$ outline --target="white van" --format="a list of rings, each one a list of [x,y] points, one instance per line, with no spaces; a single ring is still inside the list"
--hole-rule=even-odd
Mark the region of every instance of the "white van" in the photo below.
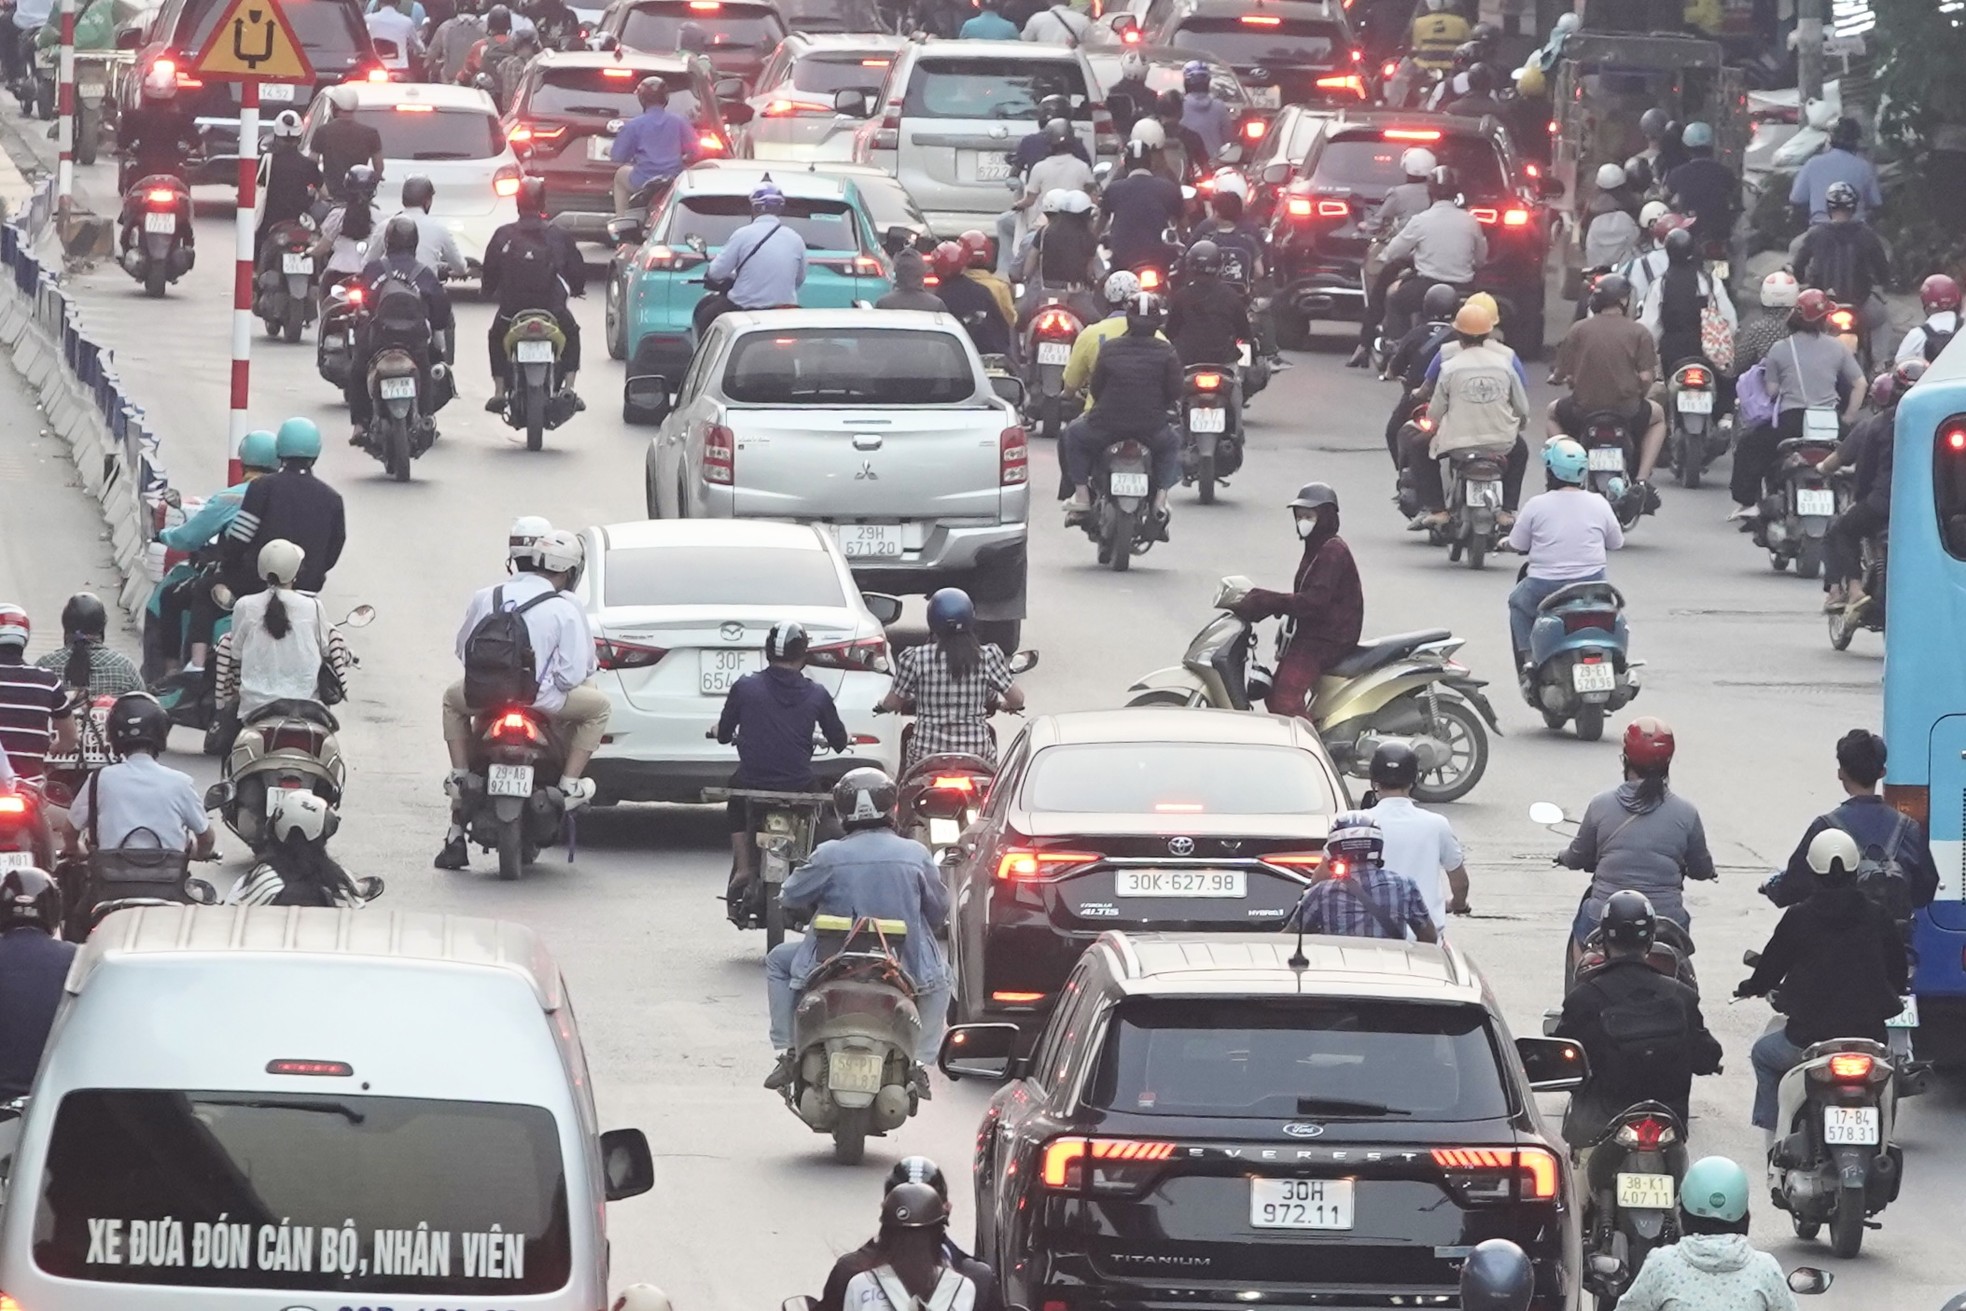
[[[177,906],[124,910],[108,917],[75,957],[65,999],[9,1158],[0,1233],[0,1306],[86,1311],[203,1311],[458,1306],[504,1310],[594,1311],[606,1305],[607,1251],[602,1204],[652,1187],[650,1151],[640,1130],[599,1131],[586,1063],[560,973],[529,928],[490,919],[381,911]]]

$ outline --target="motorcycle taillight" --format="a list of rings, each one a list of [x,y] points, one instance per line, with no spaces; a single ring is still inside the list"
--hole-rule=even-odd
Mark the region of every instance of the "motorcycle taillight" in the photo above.
[[[1566,633],[1573,633],[1590,630],[1613,631],[1615,616],[1609,612],[1566,612],[1562,613],[1563,628]]]
[[[1648,1115],[1622,1124],[1617,1131],[1615,1138],[1619,1145],[1642,1151],[1656,1151],[1662,1146],[1677,1142],[1678,1134],[1672,1123]]]
[[[265,743],[267,751],[296,751],[310,754],[315,748],[316,736],[312,730],[296,726],[284,726],[276,729],[266,736]]]
[[[537,742],[540,737],[539,729],[530,718],[518,711],[510,711],[493,718],[487,735],[494,741],[507,742]]]

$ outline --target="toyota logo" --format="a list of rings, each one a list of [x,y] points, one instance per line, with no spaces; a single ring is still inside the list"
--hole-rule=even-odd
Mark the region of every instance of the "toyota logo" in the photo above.
[[[719,631],[721,639],[730,642],[742,640],[745,634],[745,627],[742,623],[734,622],[728,622],[721,625]]]
[[[1195,843],[1193,839],[1185,836],[1171,838],[1168,843],[1169,854],[1179,857],[1191,856],[1195,850]]]
[[[1284,1125],[1283,1130],[1287,1135],[1295,1138],[1306,1139],[1320,1137],[1325,1130],[1322,1124],[1306,1122],[1292,1122]]]

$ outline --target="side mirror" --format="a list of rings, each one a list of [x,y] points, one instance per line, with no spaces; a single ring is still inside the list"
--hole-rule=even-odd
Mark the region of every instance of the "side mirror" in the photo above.
[[[1799,1267],[1787,1276],[1787,1284],[1792,1292],[1803,1295],[1814,1295],[1826,1292],[1834,1281],[1834,1276],[1829,1271],[1811,1267]]]
[[[210,906],[218,904],[220,898],[214,886],[203,878],[187,877],[182,885],[184,894],[191,903],[201,906]]]
[[[1536,190],[1539,197],[1546,200],[1560,199],[1567,191],[1564,184],[1561,180],[1545,175],[1537,180]]]
[[[903,603],[900,598],[887,594],[872,592],[861,592],[862,600],[875,619],[885,627],[890,626],[899,621],[903,612]]]
[[[915,243],[916,233],[905,226],[893,225],[886,229],[881,242],[883,249],[891,256],[895,256]]]
[[[721,106],[721,115],[728,126],[742,126],[752,122],[755,112],[752,106],[740,100]]]
[[[1283,185],[1288,181],[1292,166],[1288,161],[1278,160],[1266,165],[1260,173],[1260,179],[1265,185],[1278,186]]]
[[[606,1131],[599,1136],[605,1177],[605,1196],[608,1201],[623,1200],[649,1191],[653,1185],[653,1164],[648,1142],[642,1130],[630,1128]]]
[[[1015,652],[1007,664],[1011,674],[1022,674],[1037,666],[1039,662],[1039,653],[1033,649],[1026,649]]]
[[[646,226],[643,220],[624,216],[608,220],[606,230],[609,241],[616,246],[627,245],[640,245],[646,234]]]
[[[1563,823],[1566,817],[1561,807],[1554,803],[1539,801],[1531,804],[1528,812],[1531,822],[1544,826],[1548,826]]]
[[[1007,402],[1015,409],[1021,410],[1024,404],[1026,391],[1023,381],[1015,376],[992,374],[989,379],[993,391],[998,398]]]
[[[721,102],[742,101],[746,95],[746,86],[740,78],[722,78],[716,81],[713,88],[716,98]]]
[[[1217,161],[1231,164],[1240,163],[1244,158],[1244,151],[1240,142],[1236,141],[1225,142],[1216,155]]]
[[[142,27],[133,25],[118,29],[115,35],[115,48],[120,51],[139,51],[144,43],[144,33]]]
[[[380,897],[385,890],[386,885],[382,878],[377,876],[368,876],[355,880],[356,892],[364,902],[372,901]]]
[[[1757,968],[1761,961],[1761,953],[1753,949],[1749,949],[1743,953],[1742,964],[1750,969]]]
[[[668,379],[660,375],[629,376],[624,386],[623,419],[628,423],[645,425],[661,423],[672,411]]]
[[[835,93],[834,108],[836,113],[851,118],[871,118],[871,98],[864,88],[843,88]]]
[[[204,793],[203,804],[206,810],[220,810],[231,801],[234,793],[234,785],[228,781],[220,781],[210,786]]]
[[[1023,1063],[1014,1055],[1021,1035],[1017,1025],[1006,1023],[956,1025],[946,1033],[938,1057],[938,1067],[952,1080],[968,1077],[996,1080],[1021,1076]]]
[[[1571,1040],[1546,1037],[1523,1037],[1516,1039],[1516,1047],[1532,1090],[1539,1092],[1569,1091],[1580,1087],[1588,1076],[1588,1066],[1582,1047]]]
[[[363,628],[369,626],[376,616],[375,608],[368,604],[361,604],[351,610],[342,622],[342,626],[353,628]]]

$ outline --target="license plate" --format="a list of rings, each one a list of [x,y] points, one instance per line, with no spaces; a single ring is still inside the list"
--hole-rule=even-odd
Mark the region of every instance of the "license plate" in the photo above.
[[[412,399],[416,396],[417,386],[417,379],[412,376],[382,378],[379,383],[379,392],[382,400],[397,400]]]
[[[154,212],[145,213],[144,230],[149,233],[174,234],[177,230],[177,215],[174,211]]]
[[[1587,455],[1588,467],[1591,471],[1603,472],[1622,473],[1625,467],[1624,453],[1621,448],[1612,446],[1590,448]]]
[[[1250,1226],[1257,1229],[1350,1230],[1353,1226],[1354,1180],[1251,1179]]]
[[[347,346],[348,340],[344,334],[328,334],[323,339],[322,344],[325,349],[338,350]]]
[[[1002,152],[970,152],[972,177],[978,181],[1001,181],[1010,179],[1013,175],[1012,165]]]
[[[284,83],[262,82],[259,91],[261,102],[292,103],[296,96],[296,87],[292,84]]]
[[[929,845],[937,849],[952,846],[959,840],[962,830],[962,825],[958,820],[936,817],[928,821],[928,830]]]
[[[883,1056],[878,1053],[835,1051],[828,1054],[828,1085],[831,1090],[871,1094],[879,1092],[882,1086]]]
[[[1830,516],[1835,513],[1835,495],[1832,489],[1798,489],[1796,493],[1797,514],[1805,517]]]
[[[1465,493],[1465,503],[1470,506],[1488,508],[1500,508],[1502,499],[1501,484],[1494,482],[1474,482],[1467,485]]]
[[[849,559],[896,558],[903,554],[902,530],[900,524],[836,524],[831,526],[831,530],[843,554]]]
[[[1226,432],[1226,410],[1214,407],[1202,407],[1189,410],[1188,427],[1191,432],[1207,434],[1220,434]]]
[[[595,135],[588,138],[588,156],[591,161],[602,162],[611,161],[612,139],[604,136]]]
[[[534,767],[525,765],[492,764],[488,767],[487,792],[491,797],[504,797],[529,798],[533,792]]]
[[[550,363],[554,357],[552,343],[547,340],[523,340],[516,343],[515,358],[520,364],[537,363]]]
[[[1826,1145],[1876,1145],[1880,1140],[1880,1123],[1879,1110],[1874,1107],[1848,1107],[1826,1106],[1823,1110],[1823,1140]]]
[[[1614,689],[1616,676],[1614,666],[1607,662],[1581,663],[1573,666],[1573,688],[1579,692],[1609,692]]]
[[[1709,268],[1712,277],[1716,280],[1723,283],[1729,281],[1731,277],[1731,264],[1725,260],[1715,260],[1710,263]]]
[[[314,262],[312,256],[305,254],[288,253],[282,255],[282,270],[284,274],[312,275],[314,271]]]
[[[699,668],[701,695],[723,697],[738,679],[761,668],[763,664],[762,652],[751,650],[704,649],[699,652]]]
[[[1146,497],[1150,490],[1150,479],[1147,473],[1113,472],[1110,476],[1110,485],[1111,495],[1117,497]]]
[[[6,851],[0,853],[0,870],[33,867],[35,859],[33,852],[23,851]]]
[[[1245,88],[1251,106],[1262,109],[1275,109],[1280,107],[1280,88],[1272,86],[1253,86]]]
[[[1895,1016],[1888,1018],[1885,1022],[1887,1028],[1914,1029],[1919,1028],[1919,1020],[1916,996],[1907,996],[1902,999],[1904,1008]]]
[[[1617,1187],[1617,1205],[1622,1208],[1639,1209],[1670,1210],[1675,1206],[1675,1189],[1673,1177],[1669,1174],[1633,1173],[1619,1172],[1616,1177]]]
[[[1115,872],[1115,894],[1121,897],[1204,898],[1241,899],[1246,896],[1246,873],[1241,870],[1170,870],[1122,869]]]
[[[1038,347],[1038,364],[1043,365],[1066,365],[1069,361],[1072,346],[1068,343],[1056,342],[1039,342]]]
[[[1714,397],[1712,393],[1703,391],[1684,391],[1677,396],[1676,406],[1680,412],[1690,414],[1711,414],[1714,408]]]
[[[271,816],[284,802],[287,793],[307,790],[298,788],[276,787],[268,787],[265,792],[263,808],[266,815]]]
[[[103,96],[106,90],[105,84],[100,82],[85,82],[80,84],[79,89],[81,96],[85,99],[90,100],[97,99]]]

